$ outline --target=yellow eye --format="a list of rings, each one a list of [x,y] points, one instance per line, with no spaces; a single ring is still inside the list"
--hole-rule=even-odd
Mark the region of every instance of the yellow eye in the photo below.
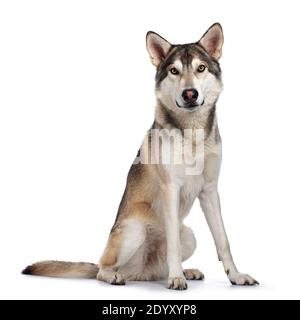
[[[202,64],[197,68],[197,70],[200,74],[201,73],[206,69],[206,66]]]
[[[174,67],[170,69],[171,74],[175,75],[179,74],[179,71],[175,68]]]

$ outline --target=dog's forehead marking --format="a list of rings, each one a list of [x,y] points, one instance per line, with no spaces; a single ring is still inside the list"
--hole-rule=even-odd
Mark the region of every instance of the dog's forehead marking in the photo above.
[[[205,63],[204,61],[197,56],[190,56],[189,59],[189,64],[183,64],[181,59],[179,57],[174,60],[173,65],[174,67],[180,71],[181,71],[184,69],[190,70],[195,70],[201,63]]]
[[[193,69],[196,69],[201,63],[202,62],[201,59],[200,59],[197,57],[196,57],[192,59],[192,61],[191,65]]]
[[[202,61],[203,63],[203,55],[201,51],[193,44],[187,44],[189,45],[184,45],[178,48],[177,54],[176,55],[176,59],[179,59],[181,62],[183,67],[192,68],[196,68],[201,62]]]
[[[179,70],[180,72],[182,70],[183,66],[182,62],[178,59],[175,59],[173,64],[175,68]]]
[[[191,63],[193,57],[191,49],[189,45],[183,45],[179,52],[180,59],[183,65],[185,66],[189,66]]]

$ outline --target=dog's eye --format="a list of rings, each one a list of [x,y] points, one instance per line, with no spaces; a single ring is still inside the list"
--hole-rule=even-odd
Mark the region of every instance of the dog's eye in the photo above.
[[[197,70],[200,74],[201,73],[206,69],[206,66],[202,64],[197,68]]]
[[[179,74],[179,71],[175,68],[174,67],[170,69],[171,74],[175,75]]]

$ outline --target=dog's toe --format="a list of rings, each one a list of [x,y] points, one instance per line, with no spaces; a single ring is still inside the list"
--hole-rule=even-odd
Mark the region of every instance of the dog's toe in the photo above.
[[[187,287],[187,283],[185,279],[181,277],[173,277],[168,279],[168,289],[179,290],[186,290],[188,286]]]
[[[112,285],[125,285],[126,283],[126,281],[122,274],[118,272],[100,270],[97,276],[97,280],[106,282]]]
[[[115,285],[125,285],[126,283],[125,279],[123,277],[120,273],[116,273],[113,278],[109,281],[110,284]]]
[[[228,276],[230,281],[232,285],[246,286],[250,286],[259,285],[259,282],[250,276],[249,275],[236,272],[237,273],[229,274]]]
[[[200,270],[196,269],[185,269],[184,271],[184,275],[187,281],[188,280],[202,280],[204,279],[204,275]]]

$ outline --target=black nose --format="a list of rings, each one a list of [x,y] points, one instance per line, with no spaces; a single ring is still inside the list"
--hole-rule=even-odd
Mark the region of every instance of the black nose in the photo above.
[[[188,103],[193,103],[197,100],[198,96],[198,91],[195,89],[185,89],[182,93],[183,100]]]

